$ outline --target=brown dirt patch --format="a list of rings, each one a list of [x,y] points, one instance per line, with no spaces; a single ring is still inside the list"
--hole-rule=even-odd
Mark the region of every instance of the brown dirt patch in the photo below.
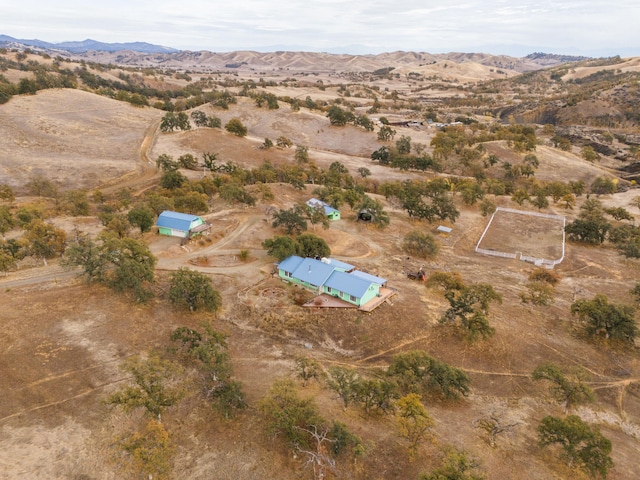
[[[526,256],[555,261],[561,259],[563,255],[563,246],[564,238],[563,234],[564,224],[563,220],[558,218],[547,218],[536,216],[534,212],[521,211],[523,213],[516,213],[500,209],[496,211],[487,227],[478,248],[512,254],[521,254]]]

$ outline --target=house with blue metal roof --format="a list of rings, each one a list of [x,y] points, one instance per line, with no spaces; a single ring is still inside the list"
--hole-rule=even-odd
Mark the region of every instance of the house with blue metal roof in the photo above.
[[[291,256],[281,262],[278,266],[279,277],[283,280],[309,289],[317,293],[327,294],[359,307],[376,297],[380,295],[380,289],[387,283],[386,279],[355,270],[354,266],[337,260],[324,258],[320,260]]]
[[[297,284],[315,291],[320,292],[321,288],[332,273],[337,270],[342,271],[353,269],[353,266],[339,261],[327,259],[318,260],[311,258],[304,258],[297,256],[291,256],[281,262],[278,266],[278,271],[280,278],[291,283]]]
[[[188,237],[191,232],[196,232],[200,230],[198,227],[206,224],[202,218],[198,216],[171,211],[163,211],[159,216],[156,224],[158,228],[158,232],[163,235],[174,236],[183,238]]]
[[[377,284],[381,286],[385,286],[387,281],[388,280],[368,273],[357,270],[350,271],[350,275],[369,281],[369,282]]]
[[[380,285],[355,276],[350,273],[335,271],[327,280],[323,287],[323,293],[333,296],[359,307],[363,305],[372,299],[378,296],[380,292]]]
[[[330,220],[338,220],[342,217],[340,211],[332,207],[324,202],[320,200],[315,198],[310,198],[306,203],[309,207],[314,208],[323,208],[325,213]]]

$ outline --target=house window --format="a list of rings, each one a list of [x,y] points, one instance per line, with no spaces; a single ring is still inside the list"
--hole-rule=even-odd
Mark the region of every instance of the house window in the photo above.
[[[332,292],[332,288],[331,287],[327,287],[327,292],[330,293]]]
[[[292,273],[290,272],[285,272],[285,276],[289,278],[292,278]]]
[[[357,298],[355,296],[351,295],[350,294],[350,299],[352,302],[356,302]]]

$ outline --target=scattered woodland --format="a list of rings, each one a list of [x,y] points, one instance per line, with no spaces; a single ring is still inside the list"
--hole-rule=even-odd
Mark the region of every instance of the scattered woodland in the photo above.
[[[0,48],[0,159],[0,349],[3,395],[0,405],[0,468],[8,478],[113,479],[117,478],[314,479],[452,479],[529,478],[639,478],[640,366],[637,311],[640,300],[640,189],[640,58],[575,58],[534,54],[524,59],[396,53],[363,59],[323,56],[322,68],[311,68],[304,53],[253,57],[246,51],[214,61],[206,54],[73,54],[25,48]],[[374,311],[304,307],[316,294],[278,280],[274,264],[292,255],[336,258],[387,279],[397,294]],[[553,269],[476,253],[475,246],[497,206],[566,216],[564,260]],[[155,221],[164,209],[199,215],[212,225],[210,234],[185,240],[157,235]],[[313,196],[343,212],[338,222],[305,202]],[[531,221],[530,243],[540,242],[543,232]],[[509,237],[508,224],[492,241]]]

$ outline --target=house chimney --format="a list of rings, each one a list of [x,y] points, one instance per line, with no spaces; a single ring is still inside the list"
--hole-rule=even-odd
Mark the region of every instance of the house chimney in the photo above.
[[[308,265],[308,272],[310,275],[311,271],[311,265]]]

